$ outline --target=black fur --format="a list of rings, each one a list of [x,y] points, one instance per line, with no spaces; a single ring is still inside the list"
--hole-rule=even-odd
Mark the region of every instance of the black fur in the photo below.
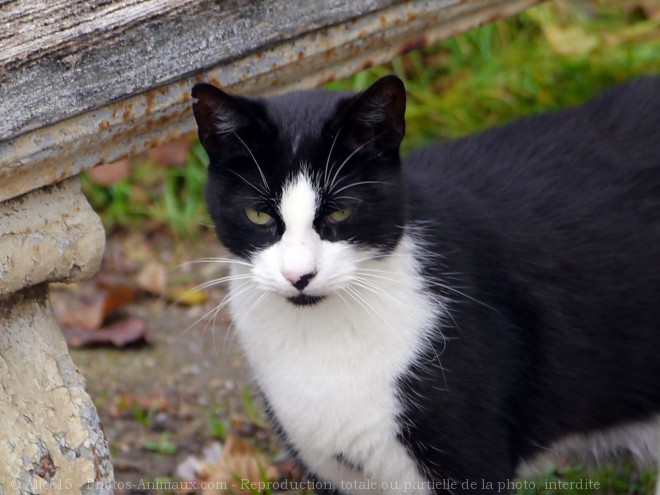
[[[302,159],[321,171],[339,128],[344,127],[332,156],[345,157],[368,141],[347,173],[352,180],[379,181],[381,185],[357,188],[359,214],[338,231],[319,221],[318,228],[325,238],[349,239],[389,251],[398,243],[404,224],[424,226],[424,238],[437,256],[424,259],[424,276],[429,289],[448,298],[451,319],[440,324],[432,345],[416,365],[402,376],[398,385],[403,404],[400,437],[430,481],[455,480],[454,493],[462,491],[460,483],[468,478],[479,485],[469,493],[497,492],[497,482],[513,479],[517,465],[566,435],[602,431],[616,425],[647,420],[660,412],[660,77],[641,79],[616,88],[579,107],[523,119],[470,137],[418,150],[400,164],[398,147],[404,131],[402,118],[405,105],[402,87],[392,77],[379,81],[361,96],[320,92],[295,93],[268,100],[233,99],[208,86],[197,86],[192,95],[199,98],[195,111],[202,141],[212,158],[207,200],[221,240],[237,255],[249,256],[250,247],[268,244],[281,235],[282,223],[256,234],[236,218],[234,205],[221,204],[224,197],[241,202],[237,189],[253,196],[247,184],[225,170],[228,163],[257,184],[260,180],[250,158],[231,136],[210,137],[207,108],[219,104],[240,109],[241,134],[261,163],[270,163],[264,173],[269,184],[281,184]],[[301,145],[293,157],[290,143],[298,139]],[[493,483],[492,491],[483,486],[484,481]]]
[[[442,280],[444,271],[461,274],[446,278],[466,296],[447,290],[457,328],[442,330],[448,341],[437,339],[435,352],[441,353],[448,391],[436,386],[444,383],[439,369],[422,365],[401,380],[400,389],[405,397],[413,390],[423,394],[428,402],[421,409],[408,400],[401,437],[431,478],[512,480],[517,464],[569,433],[600,431],[619,424],[649,419],[660,410],[660,78],[646,78],[618,87],[583,105],[555,113],[530,117],[474,136],[420,150],[409,157],[405,165],[412,193],[411,221],[433,221],[432,245],[443,256],[442,264],[426,266],[430,274]],[[425,359],[430,362],[435,355],[429,350]]]
[[[371,90],[359,95],[312,91],[285,94],[268,100],[231,96],[208,84],[196,85],[193,90],[195,116],[198,122],[200,139],[210,157],[207,203],[220,240],[235,254],[248,259],[254,251],[277,241],[282,235],[284,226],[275,207],[287,180],[298,175],[303,162],[314,175],[324,177],[327,164],[338,169],[344,159],[355,153],[336,179],[341,181],[335,191],[326,191],[314,225],[322,239],[347,241],[377,247],[386,252],[395,248],[403,232],[406,211],[398,148],[404,131],[405,92],[401,81],[392,76],[380,80]],[[256,229],[245,217],[243,210],[256,202],[259,208],[273,216],[276,221],[270,228]],[[337,224],[326,221],[328,212],[343,208],[354,209],[354,217]],[[253,185],[261,186],[263,182],[254,160],[263,165],[262,171],[269,190],[261,194]],[[235,132],[217,133],[218,120],[226,123]],[[333,172],[322,182],[324,188],[332,186]],[[341,190],[343,186],[359,182],[362,186]]]

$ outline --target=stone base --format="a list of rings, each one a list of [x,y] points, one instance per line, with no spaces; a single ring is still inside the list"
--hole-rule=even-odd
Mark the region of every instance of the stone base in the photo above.
[[[78,280],[91,276],[99,266],[105,239],[101,223],[80,192],[79,182],[77,178],[0,203],[0,388],[0,495],[29,494],[93,494],[104,495],[113,493],[113,474],[109,452],[94,405],[85,388],[85,381],[72,362],[48,297],[48,282]]]
[[[109,453],[94,405],[85,389],[85,382],[71,360],[62,334],[52,311],[45,284],[16,293],[0,302],[0,381],[3,390],[0,396],[0,471],[0,486],[4,485],[4,494],[43,493],[62,493],[105,494],[112,493],[112,470]]]

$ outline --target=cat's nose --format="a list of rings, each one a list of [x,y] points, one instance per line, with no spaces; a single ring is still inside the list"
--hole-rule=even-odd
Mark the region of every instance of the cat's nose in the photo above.
[[[285,276],[290,283],[297,289],[301,291],[308,285],[311,280],[317,273],[309,273],[298,277],[289,275],[285,274]]]

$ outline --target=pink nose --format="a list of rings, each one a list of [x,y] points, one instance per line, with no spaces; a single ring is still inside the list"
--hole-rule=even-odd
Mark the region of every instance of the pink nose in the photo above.
[[[285,278],[297,289],[301,291],[308,285],[311,280],[317,273],[310,273],[300,276],[296,276],[292,274],[284,274]]]

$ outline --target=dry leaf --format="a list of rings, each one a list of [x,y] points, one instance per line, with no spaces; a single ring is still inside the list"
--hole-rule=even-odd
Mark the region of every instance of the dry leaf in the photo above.
[[[128,177],[130,173],[130,162],[125,159],[113,163],[101,165],[89,170],[89,176],[91,180],[103,186],[109,186],[119,181]]]
[[[134,416],[134,410],[136,406],[145,411],[162,412],[166,412],[170,414],[174,414],[174,407],[171,401],[163,395],[159,394],[148,396],[140,397],[130,393],[120,393],[104,404],[104,410],[108,412],[112,417],[117,418],[128,416],[130,417]]]
[[[222,455],[218,463],[209,468],[209,486],[222,486],[226,484],[234,494],[249,494],[253,491],[243,486],[250,483],[256,484],[271,481],[276,481],[278,477],[278,471],[266,458],[263,454],[256,451],[253,447],[240,437],[229,435],[225,442]],[[223,493],[225,491],[209,489],[203,491],[201,495],[209,495]]]
[[[653,19],[656,18],[660,18],[660,3],[656,0],[641,0],[640,6],[644,12],[648,17]]]
[[[256,490],[250,490],[248,486],[265,488],[264,483],[276,481],[279,477],[279,471],[264,455],[258,452],[248,443],[240,437],[228,434],[224,447],[217,443],[204,450],[204,456],[201,460],[191,456],[178,466],[176,472],[177,476],[187,481],[205,481],[205,487],[200,495],[216,495],[230,493],[237,495],[247,495],[252,493]]]
[[[161,165],[168,166],[177,166],[182,165],[186,162],[191,143],[189,139],[185,138],[181,138],[149,150],[148,155],[151,159]]]
[[[163,297],[177,304],[182,304],[186,306],[194,306],[198,304],[204,304],[208,299],[208,295],[203,291],[185,287],[169,289],[167,285],[167,270],[164,264],[157,261],[149,261],[140,271],[136,278],[137,283],[140,288],[152,294]]]
[[[146,264],[139,273],[136,278],[138,286],[144,290],[158,296],[164,296],[167,291],[167,275],[165,266],[161,263],[156,261],[151,261]]]
[[[131,302],[135,299],[135,290],[129,286],[125,285],[123,286],[116,286],[107,290],[103,295],[102,317],[104,319],[114,311]]]
[[[78,300],[70,301],[56,312],[59,323],[65,329],[69,327],[90,331],[100,328],[104,317],[103,310],[105,303],[105,294],[93,294],[82,300]]]
[[[544,34],[549,44],[553,50],[560,54],[570,56],[585,55],[591,52],[598,44],[598,38],[587,33],[584,28],[577,26],[562,28],[552,25],[548,25],[543,27]]]
[[[208,480],[209,474],[208,470],[210,466],[219,462],[221,458],[223,450],[223,446],[218,442],[215,442],[205,447],[202,452],[203,457],[200,459],[194,456],[189,456],[181,463],[176,468],[175,474],[179,479],[190,482],[197,481],[204,481]]]
[[[81,298],[79,294],[68,294],[64,297],[53,297],[56,316],[61,326],[68,345],[75,348],[110,344],[120,348],[129,344],[140,343],[150,343],[150,335],[146,324],[142,319],[135,317],[116,320],[116,311],[135,299],[135,290],[131,284],[116,276],[105,274],[99,274],[95,279],[93,284],[86,284],[84,290],[85,296]],[[103,325],[111,314],[114,320],[111,324]]]
[[[100,273],[95,280],[97,287],[103,290],[103,297],[102,315],[103,319],[109,315],[114,311],[129,303],[133,302],[136,294],[133,286],[122,278],[116,276]]]
[[[208,299],[208,295],[204,291],[187,288],[178,288],[176,289],[172,289],[167,295],[168,299],[178,304],[191,306],[205,303]]]
[[[150,343],[150,337],[147,326],[142,319],[135,317],[131,317],[116,322],[107,326],[92,330],[78,326],[64,326],[62,331],[69,347],[76,348],[111,344],[117,347],[123,347],[129,344],[144,343]]]
[[[90,295],[81,300],[72,301],[64,307],[62,307],[58,310],[57,315],[60,325],[64,327],[77,327],[88,330],[96,330],[100,328],[104,320],[113,312],[125,305],[133,301],[135,297],[135,292],[133,288],[127,285],[117,284],[98,293]]]

